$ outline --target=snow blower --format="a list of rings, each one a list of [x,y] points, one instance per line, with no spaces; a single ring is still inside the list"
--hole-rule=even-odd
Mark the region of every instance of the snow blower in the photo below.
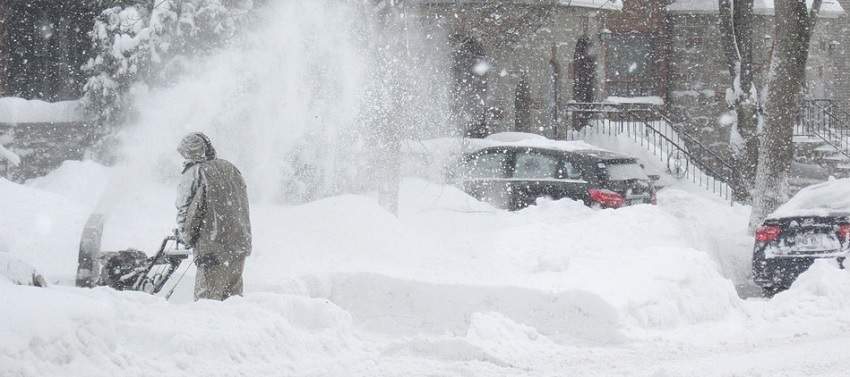
[[[116,251],[101,251],[101,242],[105,216],[101,214],[92,214],[85,225],[80,242],[76,283],[77,287],[87,287],[106,286],[119,290],[141,291],[155,295],[159,293],[184,261],[189,259],[191,251],[180,242],[176,232],[165,237],[161,243],[155,255],[149,257],[145,252],[132,248]],[[182,275],[174,284],[166,299],[171,295],[182,279]]]

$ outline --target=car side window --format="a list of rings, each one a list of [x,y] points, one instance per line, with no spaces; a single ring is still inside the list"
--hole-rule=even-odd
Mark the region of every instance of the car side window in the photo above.
[[[506,178],[505,168],[507,160],[507,153],[500,151],[494,151],[487,153],[483,153],[473,157],[469,162],[469,176],[472,178]]]
[[[559,160],[557,157],[530,152],[525,153],[518,153],[516,157],[516,163],[514,171],[514,178],[525,179],[550,179],[557,178]]]
[[[580,170],[576,167],[569,161],[565,161],[563,166],[562,171],[560,171],[559,177],[569,179],[581,179],[581,174]]]

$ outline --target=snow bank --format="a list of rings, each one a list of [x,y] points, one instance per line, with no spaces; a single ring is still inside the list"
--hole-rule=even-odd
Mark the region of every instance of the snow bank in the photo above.
[[[51,103],[39,100],[27,100],[22,98],[12,97],[0,97],[0,123],[50,123],[77,122],[85,120],[84,114],[79,101],[63,101]]]
[[[839,268],[835,260],[818,260],[792,284],[791,288],[777,294],[768,301],[750,301],[744,306],[749,318],[747,325],[752,337],[768,341],[778,339],[797,339],[801,340],[822,337],[830,337],[842,332],[845,323],[850,322],[850,271]]]
[[[527,324],[548,337],[562,343],[597,344],[619,343],[624,339],[620,331],[621,324],[616,309],[603,298],[590,292],[579,290],[563,290],[555,292],[506,285],[440,284],[424,282],[419,279],[395,278],[372,274],[334,274],[324,292],[311,292],[317,297],[326,298],[350,312],[358,325],[370,331],[391,336],[434,335],[450,334],[461,335],[470,329],[470,318],[480,312],[497,312],[514,321]]]
[[[26,182],[27,186],[63,196],[86,207],[94,207],[106,189],[110,179],[110,169],[93,161],[78,161],[70,160],[64,162],[56,169],[45,176],[32,179]]]
[[[705,252],[719,265],[722,275],[730,279],[737,285],[749,284],[751,276],[751,264],[753,237],[748,230],[750,206],[731,205],[723,199],[692,193],[697,190],[680,184],[663,190],[658,193],[659,208],[676,218],[684,228],[684,235],[690,239],[689,243],[696,249]]]
[[[615,211],[595,211],[575,201],[542,202],[537,206],[514,213],[500,211],[474,200],[452,187],[408,179],[402,189],[401,218],[388,215],[371,198],[350,196],[327,199],[304,206],[257,212],[255,259],[248,264],[253,283],[260,289],[327,297],[359,317],[375,319],[375,328],[391,329],[396,327],[376,313],[362,314],[360,310],[384,310],[387,317],[409,320],[397,331],[425,331],[424,322],[442,330],[456,332],[463,327],[460,320],[444,321],[449,316],[465,317],[482,310],[501,311],[520,323],[532,323],[548,335],[566,334],[575,339],[613,339],[621,326],[643,328],[672,327],[722,319],[736,309],[737,297],[730,281],[724,278],[711,255],[696,250],[705,246],[705,239],[693,236],[693,230],[659,207],[637,206]],[[587,297],[571,300],[582,310],[608,322],[604,325],[561,328],[541,320],[531,320],[532,312],[518,312],[538,300],[543,313],[569,313],[556,303],[561,294]],[[501,297],[513,289],[524,293],[509,296],[525,304],[514,307]],[[439,304],[449,297],[454,297],[452,306]],[[406,309],[390,315],[391,307]],[[580,335],[583,328],[594,335]]]
[[[0,283],[5,283],[9,282],[14,284],[23,285],[41,286],[42,287],[47,285],[45,280],[41,274],[37,272],[35,268],[13,257],[2,249],[3,245],[0,245]]]
[[[850,215],[850,178],[845,178],[825,182],[807,187],[801,190],[788,201],[767,217],[770,219],[776,219],[791,216],[826,216],[834,214],[843,215]]]
[[[661,354],[681,360],[669,370],[687,371],[694,355],[716,355],[720,341],[738,352],[796,338],[799,333],[829,336],[838,321],[848,321],[849,274],[828,264],[817,264],[790,289],[770,301],[740,301],[727,275],[748,268],[751,240],[746,233],[747,209],[679,188],[661,190],[658,206],[641,205],[615,210],[595,210],[569,200],[547,201],[518,212],[499,211],[449,186],[408,178],[402,185],[400,217],[389,215],[370,196],[342,195],[294,207],[252,202],[255,250],[246,267],[246,297],[219,302],[189,303],[192,270],[171,303],[143,294],[102,289],[86,290],[54,285],[44,290],[1,283],[0,339],[0,375],[230,375],[242,373],[254,375],[419,375],[412,370],[456,376],[459,364],[475,375],[557,374],[565,360],[594,362],[601,375],[618,375],[607,363],[646,364],[637,375],[651,375]],[[58,196],[76,168],[94,192],[112,171],[87,163],[69,163],[46,179],[22,185],[1,181],[0,236],[12,255],[54,276],[73,276],[79,232],[93,202],[78,187]],[[156,244],[173,219],[173,187],[150,185],[121,186],[122,200],[113,204],[105,232],[110,244],[148,249]],[[44,234],[35,215],[42,212],[54,225]],[[742,370],[728,362],[723,368]]]
[[[845,269],[840,269],[834,260],[817,260],[807,271],[800,275],[789,290],[777,294],[774,298],[770,314],[774,316],[797,317],[801,318],[821,315],[825,313],[848,313],[843,316],[850,321],[850,273]]]
[[[255,205],[252,209],[255,237],[254,253],[247,266],[248,290],[305,294],[328,298],[359,316],[358,307],[433,307],[436,315],[463,318],[480,311],[501,311],[517,322],[530,323],[548,335],[578,339],[615,339],[622,326],[643,328],[672,327],[722,319],[735,309],[735,291],[710,255],[700,251],[710,242],[695,236],[685,212],[701,210],[696,206],[666,213],[663,206],[639,206],[616,210],[593,210],[573,201],[541,201],[538,206],[514,213],[499,211],[451,187],[418,180],[404,181],[400,219],[384,211],[373,198],[353,195],[334,197],[300,206]],[[70,162],[46,178],[32,181],[29,188],[6,182],[4,193],[21,206],[3,208],[22,224],[39,224],[33,213],[43,212],[44,232],[53,232],[51,237],[37,236],[39,227],[14,225],[16,230],[3,235],[14,254],[43,270],[49,278],[68,280],[74,273],[80,230],[97,200],[88,195],[101,190],[109,172],[93,163]],[[121,194],[122,201],[112,204],[105,228],[104,250],[116,250],[131,247],[151,251],[169,231],[174,217],[172,189],[154,185],[133,187]],[[533,320],[535,304],[550,313],[592,312],[603,324],[563,328],[557,320]],[[424,331],[417,321],[431,322],[437,328],[461,331],[467,323],[430,320],[422,312],[398,314],[400,318],[413,316],[413,322],[399,328]],[[469,307],[437,305],[439,298],[453,295]],[[483,305],[513,290],[518,291],[502,304]],[[371,290],[385,291],[370,301],[362,292]],[[388,297],[409,297],[407,302],[380,302]],[[688,201],[688,194],[680,193],[682,203]],[[62,224],[61,231],[53,228],[54,221]],[[74,175],[90,178],[76,182]],[[712,202],[705,202],[702,208],[711,208]],[[63,197],[47,191],[64,192]]]
[[[4,297],[4,307],[0,314],[0,376],[114,376],[187,375],[222,376],[248,375],[344,375],[351,371],[340,365],[347,360],[338,356],[344,354],[350,357],[359,342],[351,335],[351,316],[327,301],[291,296],[256,293],[246,298],[236,298],[223,302],[203,302],[186,305],[174,305],[142,293],[121,293],[105,289],[86,290],[63,288],[34,289],[0,284],[0,297]]]
[[[87,208],[74,200],[49,192],[20,185],[0,178],[0,220],[0,238],[10,254],[41,271],[50,282],[58,280],[65,282],[72,281],[76,268],[77,248],[81,231],[89,212]]]

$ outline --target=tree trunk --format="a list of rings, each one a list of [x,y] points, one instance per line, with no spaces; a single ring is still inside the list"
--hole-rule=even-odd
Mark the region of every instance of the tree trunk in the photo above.
[[[740,201],[749,200],[755,178],[758,155],[758,95],[753,83],[752,60],[753,38],[753,0],[719,0],[719,27],[721,34],[721,41],[729,70],[731,95],[727,96],[728,104],[735,114],[736,122],[731,132],[733,140],[739,136],[741,144],[735,146],[735,164],[741,176],[732,176],[728,178],[733,188],[735,198]]]
[[[760,225],[767,216],[788,199],[788,182],[793,153],[793,128],[800,112],[802,86],[804,82],[809,43],[820,1],[815,0],[811,14],[808,13],[806,3],[802,1],[775,1],[775,40],[768,77],[767,98],[765,106],[765,114],[764,135],[761,141],[754,194],[753,207],[750,223],[751,229]]]

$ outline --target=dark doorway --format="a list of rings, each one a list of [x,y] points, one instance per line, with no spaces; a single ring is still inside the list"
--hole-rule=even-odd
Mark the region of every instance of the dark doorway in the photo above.
[[[576,43],[573,61],[574,84],[573,89],[573,100],[580,103],[586,103],[593,102],[594,98],[594,92],[596,63],[595,59],[591,54],[591,43],[589,37],[585,36],[580,36]],[[585,127],[589,124],[591,113],[577,112],[573,114],[573,127],[578,130]]]
[[[548,91],[546,98],[546,109],[548,117],[548,124],[550,136],[557,136],[561,121],[560,113],[561,93],[561,68],[556,59],[557,54],[553,47],[552,57],[549,62],[548,67],[548,83],[547,87]]]
[[[527,74],[523,72],[515,90],[515,130],[517,131],[526,132],[531,131],[531,90]]]
[[[487,121],[487,81],[490,65],[486,58],[485,50],[480,42],[468,36],[457,34],[450,38],[453,47],[451,67],[453,83],[451,91],[453,117],[459,128],[466,136],[479,138],[487,136],[489,132]]]

